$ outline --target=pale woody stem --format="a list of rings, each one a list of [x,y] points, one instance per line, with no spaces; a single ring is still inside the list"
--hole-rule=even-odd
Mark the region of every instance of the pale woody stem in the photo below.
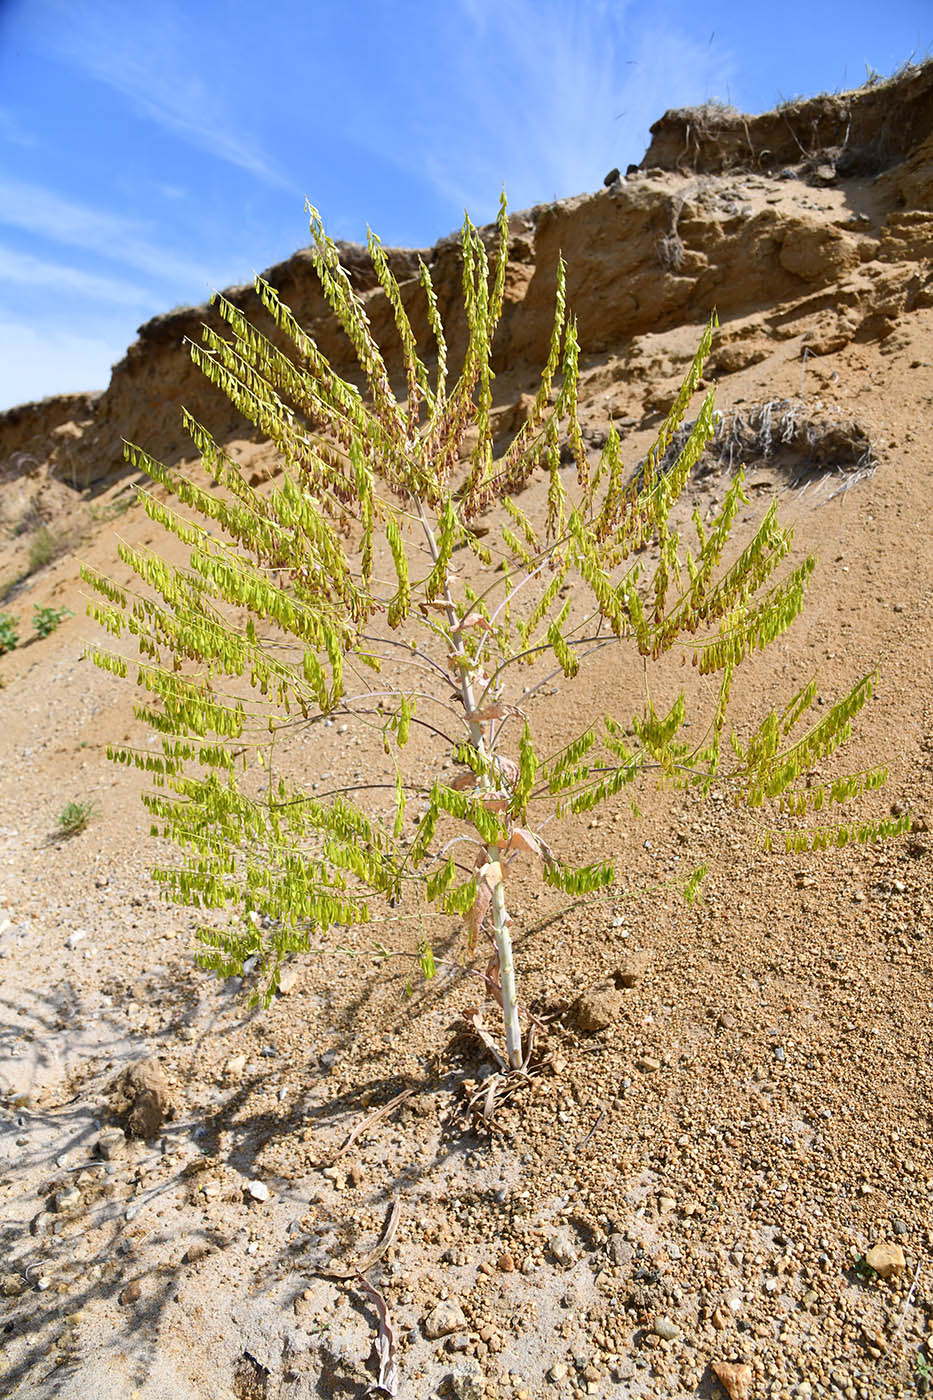
[[[522,1043],[511,938],[505,900],[504,884],[500,881],[494,888],[492,900],[494,937],[498,957],[505,1037],[509,1064],[512,1069],[519,1069],[523,1063]],[[473,746],[481,753],[485,753],[485,742],[482,727],[474,718],[476,703],[472,674],[464,670],[461,674],[461,693]],[[415,497],[418,512],[432,557],[436,563],[438,556],[437,545],[421,501]],[[445,578],[442,596],[447,608],[448,623],[453,630],[457,621],[457,615],[449,587],[449,581]],[[500,853],[498,846],[492,845],[487,848],[487,860],[491,863],[498,862]],[[461,639],[454,642],[455,654],[464,655],[465,651]]]
[[[523,1060],[522,1043],[511,939],[505,901],[504,883],[500,880],[494,888],[492,899],[494,939],[499,961],[499,974],[506,1045],[509,1064],[512,1069],[520,1069]],[[487,848],[487,859],[491,862],[498,862],[500,853],[496,845]]]

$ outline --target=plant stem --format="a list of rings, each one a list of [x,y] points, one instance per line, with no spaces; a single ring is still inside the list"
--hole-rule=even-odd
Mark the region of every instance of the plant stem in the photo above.
[[[522,1043],[512,948],[503,881],[494,887],[492,900],[494,937],[498,958],[504,1029],[508,1059],[511,1069],[520,1069],[523,1059]],[[487,752],[482,725],[474,718],[477,707],[473,672],[465,669],[461,674],[461,695],[472,744],[481,755]],[[462,639],[457,633],[458,616],[450,591],[449,576],[446,576],[441,597],[445,604],[453,651],[458,656],[466,655]],[[413,497],[432,558],[437,561],[439,554],[435,538],[421,501]],[[487,861],[499,862],[499,847],[491,844],[487,849]]]
[[[504,882],[500,880],[494,888],[492,898],[494,940],[498,957],[504,1028],[508,1060],[511,1069],[520,1069],[523,1058],[522,1043],[515,978],[512,946],[505,900]],[[498,846],[489,846],[486,856],[490,862],[498,862],[500,857]]]

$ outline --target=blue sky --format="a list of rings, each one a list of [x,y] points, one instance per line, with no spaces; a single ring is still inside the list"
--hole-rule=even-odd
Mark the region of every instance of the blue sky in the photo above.
[[[369,222],[387,244],[426,246],[459,225],[465,206],[478,223],[492,217],[503,183],[514,208],[598,188],[608,168],[641,160],[651,124],[665,109],[719,98],[747,111],[763,111],[784,98],[859,85],[868,65],[883,74],[930,52],[933,24],[928,0],[785,0],[780,6],[667,0],[167,0],[0,0],[0,408],[60,392],[103,387],[141,322],[176,305],[204,301],[212,289],[240,282],[308,242],[304,197],[318,205],[333,236],[361,240]]]

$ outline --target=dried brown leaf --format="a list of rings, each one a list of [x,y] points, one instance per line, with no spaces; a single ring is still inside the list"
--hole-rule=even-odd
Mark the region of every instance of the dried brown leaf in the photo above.
[[[394,1398],[398,1393],[399,1378],[396,1357],[396,1334],[383,1296],[361,1273],[355,1281],[376,1307],[378,1321],[378,1332],[373,1344],[373,1351],[379,1367],[377,1380],[367,1387],[366,1395],[380,1392]]]
[[[487,618],[477,611],[472,611],[463,617],[452,630],[453,634],[459,632],[469,627],[475,627],[485,632],[491,632],[493,629]]]

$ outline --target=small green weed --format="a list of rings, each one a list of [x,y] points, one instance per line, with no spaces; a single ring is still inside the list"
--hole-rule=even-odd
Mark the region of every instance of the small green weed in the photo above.
[[[19,638],[16,622],[10,614],[0,614],[0,655],[13,650],[17,645]]]
[[[54,632],[64,619],[68,616],[73,616],[72,610],[66,607],[55,608],[51,607],[41,607],[36,603],[33,614],[33,627],[38,636],[44,639]]]
[[[933,1369],[927,1356],[921,1349],[916,1354],[914,1360],[914,1378],[918,1394],[926,1396],[930,1391],[933,1380]]]
[[[74,836],[85,830],[91,817],[94,813],[95,805],[92,801],[77,802],[69,801],[59,815],[57,825],[57,835],[62,838],[66,838]]]

